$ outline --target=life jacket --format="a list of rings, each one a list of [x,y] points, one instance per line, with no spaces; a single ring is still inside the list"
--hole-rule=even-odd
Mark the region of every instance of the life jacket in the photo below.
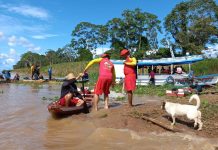
[[[136,66],[133,66],[124,64],[124,74],[127,75],[132,74],[136,74]],[[131,58],[129,57],[127,57],[125,62],[132,62]]]

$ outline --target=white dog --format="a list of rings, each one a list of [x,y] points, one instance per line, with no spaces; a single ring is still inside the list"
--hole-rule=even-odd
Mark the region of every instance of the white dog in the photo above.
[[[174,125],[175,123],[175,117],[178,116],[182,116],[186,115],[188,119],[193,120],[194,120],[194,127],[196,127],[198,123],[199,125],[199,126],[198,130],[202,130],[203,123],[201,121],[201,112],[198,110],[200,106],[200,99],[198,95],[196,94],[195,94],[190,97],[189,102],[191,102],[194,98],[197,102],[197,105],[187,105],[176,103],[167,102],[163,102],[162,107],[162,109],[165,109],[167,113],[169,113],[171,116],[173,121],[171,125]]]

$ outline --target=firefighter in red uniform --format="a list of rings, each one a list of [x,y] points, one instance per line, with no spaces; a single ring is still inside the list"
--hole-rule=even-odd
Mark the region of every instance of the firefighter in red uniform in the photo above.
[[[132,102],[133,96],[133,92],[136,88],[136,73],[135,69],[136,65],[137,62],[135,57],[131,57],[130,54],[129,50],[125,49],[124,49],[120,52],[120,56],[124,57],[126,60],[124,62],[124,73],[125,77],[124,82],[124,89],[127,91],[128,99],[129,106],[133,106]]]

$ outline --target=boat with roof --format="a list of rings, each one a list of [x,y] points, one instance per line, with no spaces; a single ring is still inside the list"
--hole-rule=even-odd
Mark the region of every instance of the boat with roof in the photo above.
[[[203,56],[201,55],[191,55],[193,56],[174,57],[168,58],[154,59],[150,59],[138,60],[136,69],[137,75],[137,79],[136,84],[139,85],[149,85],[150,81],[149,72],[152,70],[156,71],[155,72],[155,85],[163,85],[167,83],[171,83],[178,86],[184,86],[190,84],[189,82],[193,82],[193,80],[199,84],[202,85],[212,85],[217,83],[218,81],[218,74],[199,76],[194,76],[191,66],[194,63],[204,60]],[[124,60],[111,60],[114,64],[116,73],[116,82],[120,82],[123,80],[124,76],[123,69],[124,65],[123,64]],[[186,65],[184,64],[188,65],[188,69],[189,70],[185,71],[182,65]]]

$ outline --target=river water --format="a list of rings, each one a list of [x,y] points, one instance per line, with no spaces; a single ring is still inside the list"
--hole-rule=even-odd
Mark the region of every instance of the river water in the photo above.
[[[136,132],[125,129],[97,128],[92,122],[84,121],[78,121],[71,116],[63,119],[53,119],[46,109],[49,102],[60,94],[60,85],[44,84],[29,85],[21,84],[0,84],[0,99],[1,103],[0,108],[0,150],[30,150],[34,149],[41,150],[88,150],[98,150],[102,149],[109,150],[161,150],[159,149],[168,150],[172,150],[176,149],[180,150],[193,149],[198,149],[213,150],[217,140],[213,139],[196,138],[189,135],[175,134],[165,133],[167,134],[162,134],[148,133],[140,136]]]

